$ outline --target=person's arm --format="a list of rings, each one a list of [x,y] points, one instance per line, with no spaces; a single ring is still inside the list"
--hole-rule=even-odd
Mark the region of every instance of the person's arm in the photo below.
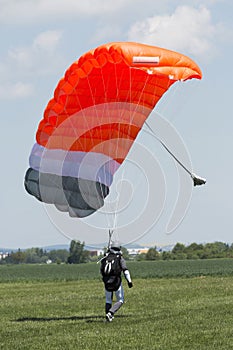
[[[130,273],[126,265],[125,259],[122,256],[121,258],[121,264],[122,270],[124,274],[125,279],[127,280],[128,286],[130,288],[134,287],[133,286]]]
[[[134,287],[133,286],[129,270],[126,270],[123,272],[128,284],[129,289],[130,288]]]

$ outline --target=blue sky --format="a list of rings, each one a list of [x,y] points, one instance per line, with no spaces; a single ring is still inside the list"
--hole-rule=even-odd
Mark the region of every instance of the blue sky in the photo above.
[[[170,234],[166,233],[166,227],[180,190],[176,167],[171,159],[144,130],[139,137],[138,144],[148,148],[153,155],[158,160],[166,181],[166,196],[160,214],[152,228],[139,240],[143,244],[172,244],[179,241],[184,243],[222,241],[233,243],[232,201],[233,187],[232,182],[233,164],[231,154],[233,143],[233,120],[231,116],[232,94],[232,81],[233,27],[232,22],[233,4],[231,0],[181,1],[170,0],[152,1],[130,0],[121,0],[114,2],[106,0],[88,0],[84,2],[73,0],[39,0],[35,1],[21,0],[0,0],[0,34],[1,38],[0,59],[0,93],[2,130],[1,145],[1,216],[0,247],[19,248],[67,243],[73,238],[90,243],[102,242],[107,239],[105,228],[100,235],[93,225],[83,226],[71,219],[57,216],[25,192],[23,184],[25,172],[28,166],[28,158],[35,139],[35,133],[48,101],[51,97],[58,81],[70,64],[88,50],[104,43],[115,41],[134,41],[167,48],[187,55],[197,62],[203,73],[203,80],[179,83],[162,98],[156,109],[162,118],[168,121],[182,141],[194,171],[207,179],[207,184],[203,187],[192,189],[190,178],[186,184],[187,192],[192,193],[191,200],[180,225]],[[142,187],[140,180],[130,174],[130,166],[119,176],[135,178],[135,189]],[[140,199],[136,197],[130,215],[140,216]],[[139,238],[145,227],[140,226],[147,217],[142,216],[139,222],[140,232],[135,232],[131,238]],[[128,226],[128,231],[135,230],[134,226]],[[171,145],[175,153],[177,144]],[[104,226],[100,216],[98,224]],[[61,224],[61,220],[66,222],[68,226]],[[119,237],[123,242],[125,237]]]

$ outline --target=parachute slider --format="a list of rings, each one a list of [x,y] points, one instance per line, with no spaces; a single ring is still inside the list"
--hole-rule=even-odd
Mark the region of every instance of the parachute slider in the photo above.
[[[157,56],[133,56],[133,63],[138,64],[151,64],[155,65],[159,64],[159,62],[160,58]]]
[[[192,172],[191,177],[193,180],[194,186],[197,186],[202,185],[206,183],[206,179],[202,178],[198,176],[193,173]]]

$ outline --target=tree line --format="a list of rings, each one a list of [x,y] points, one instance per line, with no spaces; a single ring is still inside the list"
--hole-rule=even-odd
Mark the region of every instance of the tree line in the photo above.
[[[176,243],[176,244],[171,251],[162,251],[155,247],[149,249],[147,253],[143,256],[139,255],[137,259],[154,260],[176,260],[193,259],[191,260],[198,259],[203,259],[226,258],[233,258],[233,244],[230,245],[226,243],[220,242],[216,242],[212,243],[208,243],[204,244],[192,243],[187,246],[181,243]]]
[[[208,243],[204,244],[192,243],[189,245],[185,245],[181,243],[176,243],[176,244],[171,251],[164,251],[156,247],[151,247],[146,253],[142,253],[135,256],[131,256],[125,247],[122,247],[123,256],[127,260],[173,260],[196,259],[230,258],[233,258],[233,244],[230,245],[222,242],[216,242],[212,243]],[[41,263],[54,263],[61,264],[59,263],[77,264],[100,260],[102,256],[92,256],[91,252],[85,249],[85,243],[83,242],[72,240],[70,244],[69,250],[63,249],[47,251],[41,248],[32,248],[24,250],[19,249],[15,252],[11,252],[8,256],[0,260],[0,264],[19,264],[24,263],[28,264]]]
[[[12,252],[7,256],[4,259],[0,260],[0,264],[20,264],[24,263],[28,264],[43,263],[58,263],[56,264],[65,263],[84,263],[92,260],[91,259],[90,252],[84,249],[85,244],[78,241],[71,241],[69,250],[65,249],[52,250],[48,251],[41,248],[31,248],[24,250],[19,249],[15,252]]]

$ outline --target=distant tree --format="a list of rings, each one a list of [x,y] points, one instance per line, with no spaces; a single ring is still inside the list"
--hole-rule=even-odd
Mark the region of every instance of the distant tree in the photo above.
[[[144,253],[137,254],[135,258],[137,261],[142,261],[146,260],[146,253],[142,252]]]
[[[158,252],[156,247],[152,248],[149,248],[148,252],[146,254],[146,260],[158,260],[159,258],[159,252]]]
[[[161,255],[162,260],[171,260],[172,258],[172,253],[169,251],[163,251]]]
[[[227,256],[227,257],[232,258],[233,258],[233,244],[232,244],[228,247]]]
[[[11,252],[11,254],[5,259],[7,263],[18,264],[24,263],[26,259],[26,257],[25,252],[22,252],[19,248],[17,252]]]
[[[187,255],[185,251],[186,249],[185,245],[181,243],[177,243],[173,248],[171,252],[171,258],[174,260],[183,260],[187,258]]]
[[[128,250],[124,247],[121,247],[121,249],[123,256],[125,260],[129,260],[130,258]]]
[[[207,243],[204,248],[204,250],[206,254],[209,258],[219,258],[226,257],[229,249],[229,245],[225,244],[227,243],[219,242],[215,242],[213,243]]]
[[[86,262],[90,261],[90,252],[87,250],[83,250],[81,261],[81,263],[88,263]]]
[[[24,253],[25,253],[25,263],[31,263],[29,264],[38,263],[45,263],[47,260],[48,259],[47,252],[42,249],[43,248],[39,248],[35,247],[37,248],[32,248],[26,249]]]
[[[200,259],[204,258],[203,252],[204,254],[204,248],[203,244],[198,244],[194,242],[195,243],[192,243],[185,248],[185,251],[187,255],[187,259]]]
[[[48,255],[48,260],[49,258],[52,262],[56,262],[57,263],[59,261],[61,263],[67,262],[67,260],[69,256],[69,251],[66,249],[62,249],[58,250],[52,250],[47,253]]]
[[[89,257],[89,252],[85,250],[84,249],[85,244],[84,242],[82,243],[79,241],[72,240],[70,246],[69,251],[69,255],[67,261],[70,264],[77,264],[87,262]]]
[[[181,253],[185,253],[186,248],[184,244],[180,243],[175,243],[177,244],[173,247],[172,252],[174,254]]]
[[[186,253],[187,252],[190,251],[199,251],[204,249],[204,248],[203,244],[198,244],[194,242],[192,243],[185,248]]]

